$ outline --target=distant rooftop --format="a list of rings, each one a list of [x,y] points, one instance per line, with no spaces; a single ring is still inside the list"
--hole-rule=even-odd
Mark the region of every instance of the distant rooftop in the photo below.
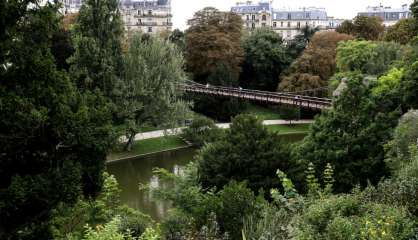
[[[403,4],[401,8],[394,8],[387,6],[380,5],[378,6],[369,6],[367,7],[365,12],[372,13],[389,12],[409,12],[409,8],[407,4]]]
[[[323,8],[309,7],[307,8],[303,8],[296,10],[273,10],[273,20],[327,20],[328,18],[326,10]]]
[[[122,0],[122,5],[127,6],[146,7],[157,7],[166,6],[170,5],[170,0]]]
[[[271,6],[271,2],[269,1],[261,1],[257,3],[253,3],[252,1],[249,1],[245,2],[237,2],[236,5],[237,6],[231,7],[231,11],[237,13],[252,13],[264,11],[271,11],[272,7]]]

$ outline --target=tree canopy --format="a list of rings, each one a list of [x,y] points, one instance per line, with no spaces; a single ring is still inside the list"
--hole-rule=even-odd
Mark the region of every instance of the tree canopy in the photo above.
[[[289,91],[287,92],[303,91],[311,89],[315,89],[327,86],[328,79],[335,73],[336,67],[335,63],[336,51],[338,43],[343,41],[352,40],[351,36],[334,32],[319,32],[314,35],[307,48],[303,53],[291,66],[285,74],[281,76],[281,80],[279,84],[279,91]]]
[[[0,84],[0,148],[0,239],[50,239],[50,232],[47,223],[50,217],[52,209],[62,202],[73,204],[83,192],[86,196],[95,196],[101,187],[101,172],[104,167],[107,151],[113,142],[111,131],[109,106],[100,94],[92,93],[80,93],[64,70],[57,70],[56,60],[52,54],[54,34],[61,31],[59,21],[57,5],[51,4],[28,6],[29,2],[3,2],[8,10],[6,16],[21,21],[1,21],[2,27],[0,42],[1,49],[0,56],[1,65],[0,76],[2,80]]]
[[[352,21],[348,20],[342,23],[336,30],[337,32],[352,35],[359,39],[370,40],[378,40],[382,37],[384,32],[384,27],[381,18],[378,17],[358,16]]]
[[[287,146],[283,144],[277,133],[270,133],[261,123],[258,119],[250,115],[240,115],[233,119],[229,130],[227,130],[225,137],[206,146],[201,150],[197,158],[199,176],[203,187],[206,188],[217,187],[217,189],[221,189],[231,180],[248,182],[248,187],[254,191],[260,190],[261,188],[268,189],[272,187],[277,187],[279,183],[276,177],[276,169],[282,169],[286,171],[290,169],[289,154]]]
[[[263,28],[256,30],[244,40],[243,45],[245,56],[245,60],[243,64],[243,71],[241,77],[241,85],[246,88],[270,91],[274,91],[277,86],[277,80],[280,74],[287,68],[291,61],[287,53],[287,50],[282,39],[279,34],[276,33],[272,30]]]

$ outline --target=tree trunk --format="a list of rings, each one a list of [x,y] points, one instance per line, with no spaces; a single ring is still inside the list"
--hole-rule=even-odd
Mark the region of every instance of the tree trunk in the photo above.
[[[125,146],[124,150],[130,152],[132,148],[132,144],[133,145],[136,133],[136,131],[132,129],[129,129],[127,133],[127,136],[128,140]]]

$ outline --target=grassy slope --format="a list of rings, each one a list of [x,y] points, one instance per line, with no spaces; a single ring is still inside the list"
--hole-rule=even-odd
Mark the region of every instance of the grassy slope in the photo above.
[[[130,152],[126,152],[122,150],[122,147],[120,147],[120,150],[116,150],[108,155],[108,159],[117,159],[131,157],[143,154],[158,152],[175,148],[187,146],[181,139],[175,136],[168,136],[166,137],[156,138],[143,140],[135,142]]]

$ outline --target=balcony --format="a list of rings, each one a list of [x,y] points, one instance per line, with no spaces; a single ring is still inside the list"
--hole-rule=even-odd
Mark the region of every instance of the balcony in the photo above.
[[[158,25],[157,22],[139,22],[135,24],[138,26],[157,26]]]

